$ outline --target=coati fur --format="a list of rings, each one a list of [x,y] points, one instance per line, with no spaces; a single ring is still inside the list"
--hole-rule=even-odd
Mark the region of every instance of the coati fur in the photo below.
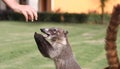
[[[54,61],[56,68],[57,69],[81,69],[74,56],[73,55],[71,47],[68,41],[67,35],[68,33],[68,31],[66,31],[60,28],[50,28],[46,29],[48,28],[42,28],[44,29],[40,29],[42,33],[43,32],[45,35],[46,33],[46,36],[41,34],[39,34],[35,32],[34,36],[36,43],[38,47],[38,48],[44,57],[46,57],[52,59]]]
[[[117,47],[116,43],[117,37],[118,29],[120,22],[120,5],[116,5],[118,6],[115,6],[112,13],[110,22],[108,26],[106,34],[106,39],[105,37],[106,40],[105,49],[107,53],[106,54],[107,59],[108,63],[109,66],[104,69],[120,69],[120,65],[118,56],[117,51]]]

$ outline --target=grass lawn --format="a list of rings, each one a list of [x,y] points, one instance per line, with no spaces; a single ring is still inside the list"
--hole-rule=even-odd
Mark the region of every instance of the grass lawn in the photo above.
[[[40,54],[38,50],[35,42],[33,36],[35,31],[36,32],[40,32],[39,30],[40,28],[53,27],[59,27],[65,29],[69,31],[68,38],[69,36],[69,41],[72,47],[74,54],[77,59],[78,63],[81,65],[82,69],[102,69],[107,66],[107,62],[105,56],[104,45],[104,41],[105,33],[107,25],[103,25],[85,24],[75,24],[53,23],[29,23],[10,21],[1,21],[0,24],[0,69],[55,69],[55,67],[53,61],[49,59],[45,58]],[[118,43],[119,44],[120,46],[120,43]],[[119,49],[120,51],[120,48]]]

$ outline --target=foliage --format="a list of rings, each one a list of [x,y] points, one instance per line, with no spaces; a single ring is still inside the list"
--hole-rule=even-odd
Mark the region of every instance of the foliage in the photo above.
[[[76,23],[92,23],[101,24],[101,19],[100,14],[91,13],[89,14],[82,14],[84,13],[79,14],[71,13],[73,14],[65,13],[38,13],[38,17],[39,16],[37,21],[35,22],[60,22],[65,23],[63,22]],[[24,16],[20,14],[16,13],[14,13],[11,11],[1,11],[0,14],[0,20],[5,20],[14,21],[12,20],[17,21],[25,21]],[[105,23],[109,23],[110,15],[108,14],[104,14],[104,21]]]
[[[82,22],[82,23],[86,21],[87,21],[88,16],[85,14],[71,14],[65,13],[64,15],[63,13],[64,21],[65,22]]]
[[[82,14],[68,13],[49,13],[46,12],[42,13],[38,13],[38,21],[41,22],[72,22],[81,23],[86,22],[88,17],[87,14]],[[0,18],[0,20],[11,20],[20,21],[24,21],[25,20],[23,16],[23,15],[16,13],[15,13],[11,11],[1,11]]]
[[[102,14],[97,14],[91,13],[90,15],[89,13],[88,19],[88,23],[89,23],[102,24],[101,21],[101,16],[100,15]],[[110,14],[104,14],[104,23],[109,23],[110,19]]]
[[[61,22],[60,15],[61,17],[61,14],[55,13],[49,13],[43,12],[45,13],[38,13],[38,21],[43,22]]]
[[[101,8],[101,24],[105,23],[104,22],[104,9],[106,5],[104,4],[109,0],[100,0]]]
[[[23,15],[21,14],[15,13],[11,11],[8,11],[0,10],[0,20],[10,20],[21,21],[25,20]]]
[[[105,3],[109,0],[100,0],[101,6],[101,7],[105,7]]]

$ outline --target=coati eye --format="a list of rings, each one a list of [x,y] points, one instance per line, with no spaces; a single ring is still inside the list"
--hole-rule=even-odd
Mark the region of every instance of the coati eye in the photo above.
[[[53,29],[53,33],[57,33],[57,29]]]
[[[56,29],[53,29],[53,31],[56,31]]]

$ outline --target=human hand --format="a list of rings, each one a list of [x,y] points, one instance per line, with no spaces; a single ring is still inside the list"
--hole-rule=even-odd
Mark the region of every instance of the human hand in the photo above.
[[[15,0],[3,0],[3,2],[7,5],[14,11],[18,13],[19,13],[23,14],[26,20],[26,21],[31,20],[32,21],[37,20],[38,17],[37,12],[36,10],[35,12],[35,9],[28,5],[21,5]]]
[[[18,13],[19,13],[23,14],[26,20],[26,21],[31,20],[32,21],[37,20],[38,17],[37,12],[36,10],[28,5],[19,5],[15,7],[14,6],[13,11],[14,11]]]

